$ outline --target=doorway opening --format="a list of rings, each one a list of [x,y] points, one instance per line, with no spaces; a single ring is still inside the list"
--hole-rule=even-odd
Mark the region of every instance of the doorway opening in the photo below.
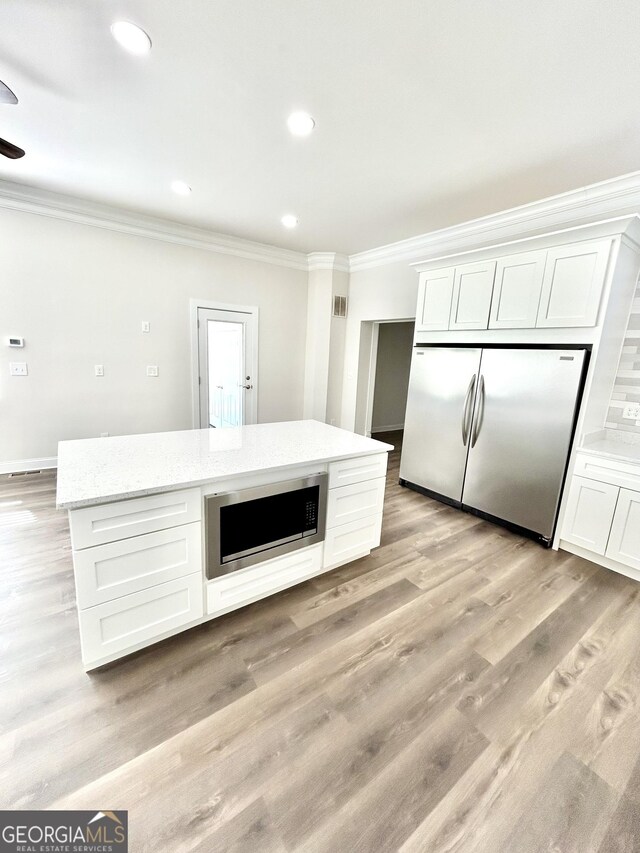
[[[257,422],[257,353],[258,307],[236,306],[197,300],[191,300],[192,341],[192,356],[194,380],[193,409],[194,428],[229,428]]]
[[[362,323],[356,413],[356,431],[367,436],[401,432],[404,425],[415,323],[414,319],[391,321],[368,321]]]

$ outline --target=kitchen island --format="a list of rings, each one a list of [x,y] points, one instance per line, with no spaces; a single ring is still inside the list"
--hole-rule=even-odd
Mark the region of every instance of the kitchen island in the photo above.
[[[315,421],[298,421],[224,429],[195,430],[59,442],[57,506],[69,512],[83,663],[88,671],[201,623],[368,554],[380,541],[387,453],[393,446]],[[267,517],[267,507],[297,506],[276,501],[283,492],[297,494],[306,501],[299,532],[274,533],[274,542],[262,545],[238,524],[238,516],[228,515],[228,529],[212,534],[214,511],[218,527],[225,514],[220,505],[257,509],[256,528],[283,527],[282,513]],[[246,549],[226,556],[223,544],[247,535]],[[270,494],[272,503],[258,504],[257,497]]]

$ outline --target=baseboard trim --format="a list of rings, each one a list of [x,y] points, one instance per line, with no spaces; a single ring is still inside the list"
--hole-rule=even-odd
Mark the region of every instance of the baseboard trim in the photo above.
[[[55,469],[57,466],[57,457],[45,457],[41,458],[36,458],[10,461],[0,462],[0,474],[7,474],[46,469]]]
[[[374,434],[384,432],[388,432],[400,430],[404,429],[404,423],[399,423],[401,424],[387,425],[372,427],[371,434]]]

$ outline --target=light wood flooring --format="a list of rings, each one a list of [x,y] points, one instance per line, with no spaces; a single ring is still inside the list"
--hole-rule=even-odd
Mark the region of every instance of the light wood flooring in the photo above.
[[[382,544],[371,556],[183,634],[88,676],[81,667],[67,520],[54,506],[54,474],[0,478],[0,808],[128,809],[132,853],[143,851],[375,853],[379,851],[485,853],[619,853],[640,850],[640,585],[564,552],[548,551],[509,532],[399,487],[397,451],[390,462]]]

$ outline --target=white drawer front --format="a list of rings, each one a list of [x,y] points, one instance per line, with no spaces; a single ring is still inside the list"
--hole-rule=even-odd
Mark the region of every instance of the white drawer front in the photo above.
[[[70,523],[72,543],[74,550],[115,541],[201,520],[201,497],[199,488],[165,493],[70,511]]]
[[[221,614],[257,600],[314,576],[322,571],[322,544],[319,543],[246,569],[240,570],[207,582],[207,614]]]
[[[573,476],[571,483],[561,538],[599,554],[604,555],[606,549],[619,491],[618,487],[586,478]]]
[[[577,453],[574,474],[620,486],[634,488],[640,492],[640,466],[613,459]]]
[[[606,552],[606,556],[640,570],[640,492],[622,489],[619,496]]]
[[[365,554],[380,543],[382,519],[382,512],[376,516],[372,516],[352,522],[327,530],[324,546],[324,565],[326,569],[343,562],[349,561]]]
[[[203,593],[202,578],[200,574],[192,574],[88,609],[79,611],[79,615],[83,660],[88,665],[111,655],[124,654],[129,650],[148,643],[177,628],[188,625],[203,616]]]
[[[378,454],[342,460],[329,464],[329,489],[352,484],[358,482],[384,477],[387,465],[387,452]]]
[[[86,608],[195,572],[201,572],[202,559],[201,523],[195,522],[188,525],[168,529],[74,552],[74,567],[78,607]]]
[[[363,518],[381,513],[383,508],[385,485],[385,477],[374,479],[329,490],[327,510],[327,529]]]

